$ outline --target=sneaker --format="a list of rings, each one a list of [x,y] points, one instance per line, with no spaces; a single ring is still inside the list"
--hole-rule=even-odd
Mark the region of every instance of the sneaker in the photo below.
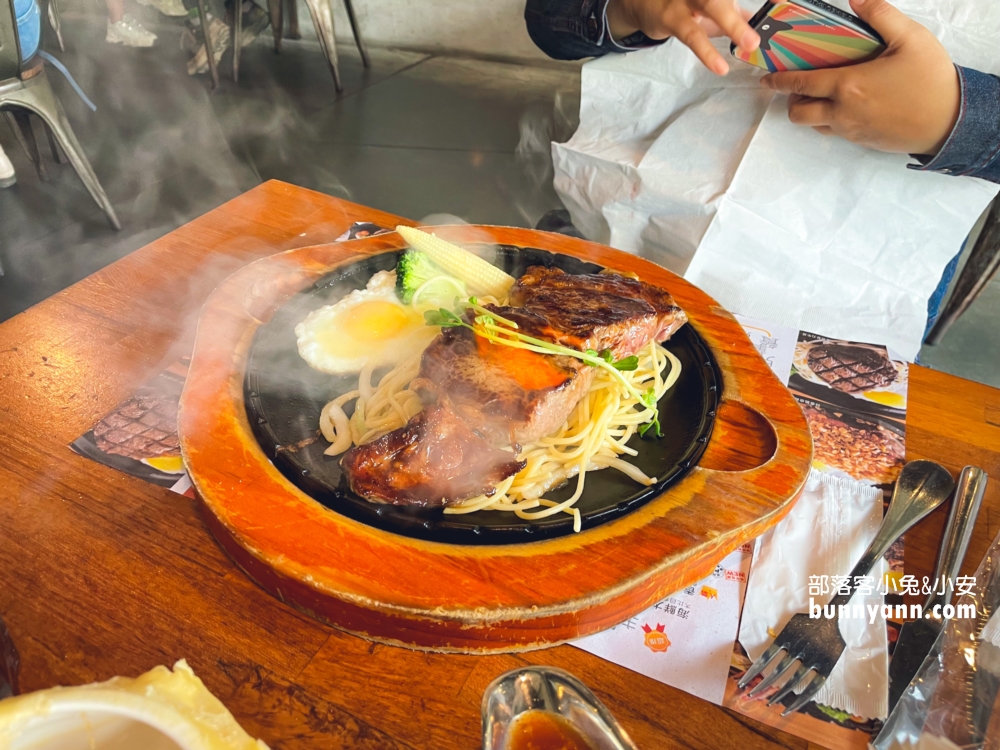
[[[113,24],[108,20],[107,25],[106,42],[114,44],[119,43],[131,47],[138,47],[145,48],[153,46],[157,36],[143,27],[139,22],[127,13],[121,20]]]
[[[152,7],[163,15],[170,17],[187,17],[188,11],[184,6],[181,0],[136,0],[141,5]]]
[[[229,26],[217,18],[211,17],[209,23],[209,33],[216,65],[218,65],[224,53],[229,47],[231,39],[231,34]],[[189,75],[201,74],[209,71],[207,52],[203,43],[195,55],[187,62],[187,70]]]
[[[0,147],[0,189],[10,187],[16,183],[16,175],[12,164],[6,155],[2,147]]]

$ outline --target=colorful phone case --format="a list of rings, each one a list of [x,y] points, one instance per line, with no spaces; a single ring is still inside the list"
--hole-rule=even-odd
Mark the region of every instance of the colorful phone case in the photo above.
[[[798,1],[768,2],[749,23],[760,34],[761,46],[753,52],[746,52],[734,45],[731,50],[734,57],[769,71],[800,70],[837,67],[865,61],[874,58],[886,48],[877,33],[867,27],[860,19],[825,3]]]

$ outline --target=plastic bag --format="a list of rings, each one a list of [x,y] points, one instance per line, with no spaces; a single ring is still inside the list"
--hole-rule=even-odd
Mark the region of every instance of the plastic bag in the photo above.
[[[795,613],[809,610],[811,581],[832,573],[845,575],[860,558],[882,523],[882,493],[877,489],[848,478],[835,477],[813,470],[800,497],[788,516],[762,538],[754,559],[743,610],[739,638],[751,659],[758,659]],[[815,697],[817,703],[866,718],[884,718],[887,712],[888,666],[887,634],[883,619],[871,621],[863,617],[842,619],[840,626],[847,648],[823,687]],[[851,600],[852,609],[858,605],[864,613],[870,606],[880,610],[884,598],[873,591],[866,593],[859,590]],[[816,599],[825,604],[834,596],[834,591],[825,591]],[[880,568],[872,573],[878,578]]]
[[[944,628],[911,684],[904,693],[874,743],[875,750],[894,750],[927,745],[929,737],[947,740],[962,750],[1000,750],[1000,647],[984,638],[987,623],[1000,608],[1000,535],[997,535],[977,571],[973,590],[957,599],[955,616],[946,622]]]

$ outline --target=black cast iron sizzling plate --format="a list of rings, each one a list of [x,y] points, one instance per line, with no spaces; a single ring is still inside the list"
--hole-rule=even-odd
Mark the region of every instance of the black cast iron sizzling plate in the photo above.
[[[483,511],[462,515],[445,515],[442,510],[371,504],[349,490],[340,470],[339,458],[322,455],[328,444],[318,433],[319,413],[326,402],[355,387],[357,375],[333,376],[312,370],[298,354],[294,329],[311,311],[340,299],[355,289],[363,289],[374,272],[394,269],[400,253],[388,252],[341,266],[277,310],[271,320],[258,329],[250,352],[244,386],[249,421],[262,448],[275,465],[293,484],[332,510],[369,525],[406,536],[448,543],[489,544],[520,543],[572,533],[573,518],[567,513],[529,522],[507,512]],[[722,379],[711,353],[693,327],[686,325],[665,345],[682,362],[682,373],[677,383],[658,403],[665,437],[654,439],[633,438],[628,445],[638,450],[638,456],[630,460],[659,481],[645,488],[619,472],[609,469],[587,473],[585,490],[577,503],[585,530],[630,512],[678,481],[701,457],[712,431]],[[565,255],[535,249],[499,246],[495,263],[517,278],[530,265],[556,266],[570,273],[597,273],[602,267]],[[575,480],[546,496],[556,501],[569,497],[575,487]],[[377,384],[380,372],[371,379]]]

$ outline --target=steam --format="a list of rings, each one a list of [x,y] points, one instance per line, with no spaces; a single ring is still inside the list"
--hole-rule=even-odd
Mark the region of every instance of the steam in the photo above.
[[[23,204],[28,217],[34,209],[45,215],[45,226],[62,227],[60,242],[36,240],[7,253],[0,237],[0,256],[8,276],[33,282],[44,297],[78,280],[275,176],[339,197],[350,198],[350,192],[329,167],[303,154],[321,136],[320,123],[277,81],[274,66],[255,65],[244,57],[244,79],[237,90],[232,84],[229,52],[223,59],[220,91],[211,92],[207,76],[189,77],[184,67],[188,55],[177,47],[182,25],[171,21],[149,26],[160,36],[153,50],[134,50],[108,45],[103,38],[104,13],[79,6],[79,10],[62,13],[67,53],[56,53],[98,107],[96,115],[88,110],[63,78],[50,68],[49,77],[100,180],[114,205],[125,230],[120,236],[109,229],[89,197],[60,202],[52,183],[35,188],[30,164],[16,145],[8,149],[22,178],[19,193],[38,192]],[[68,190],[84,192],[69,165],[53,166],[41,128],[36,125],[36,138],[55,180],[73,185]],[[66,245],[75,247],[73,254],[64,252]]]

